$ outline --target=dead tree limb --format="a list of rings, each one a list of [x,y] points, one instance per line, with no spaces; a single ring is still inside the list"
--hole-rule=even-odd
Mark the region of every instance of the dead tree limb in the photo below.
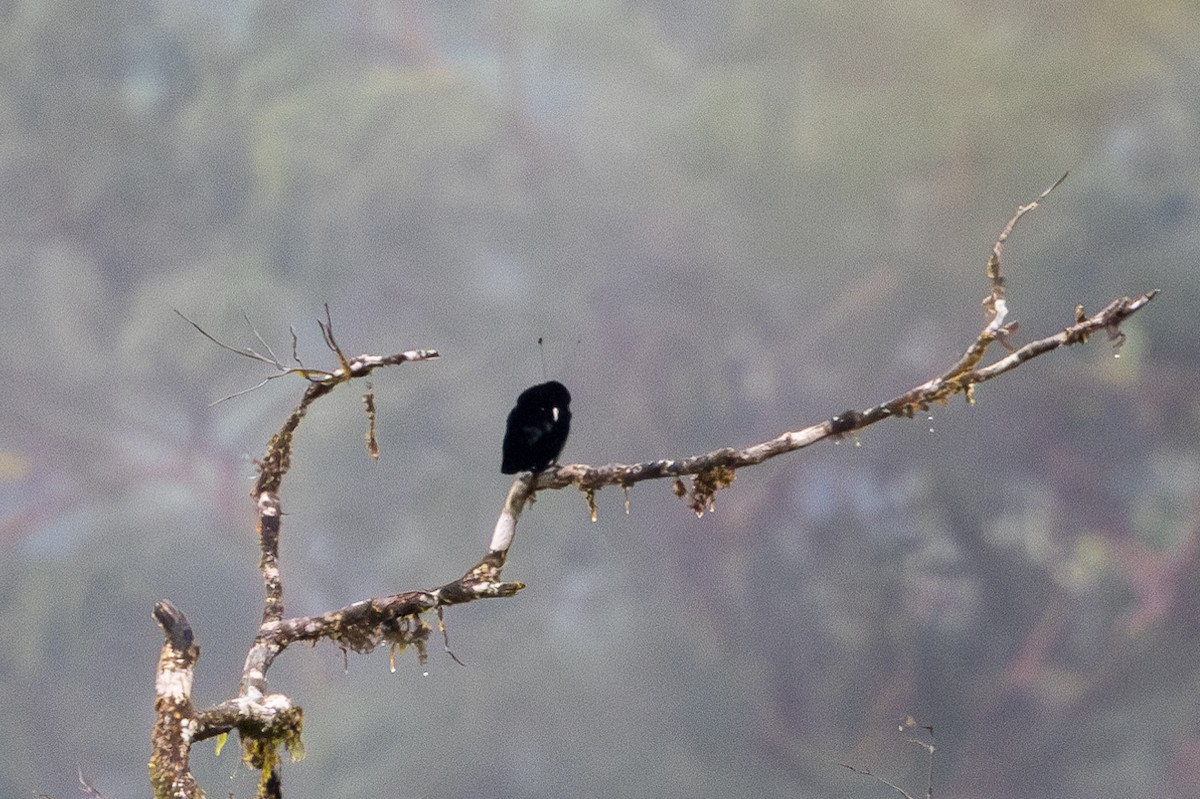
[[[191,745],[195,739],[193,734],[194,710],[191,700],[194,667],[199,655],[199,647],[194,644],[192,631],[185,616],[169,602],[164,600],[156,604],[153,615],[165,636],[156,673],[155,707],[156,717],[153,733],[153,753],[149,765],[152,785],[156,797],[170,796],[185,799],[204,796],[190,771],[189,758]]]
[[[832,437],[843,437],[892,417],[910,418],[961,393],[970,404],[974,402],[974,386],[992,379],[1031,359],[1066,346],[1086,342],[1091,335],[1103,330],[1118,349],[1125,339],[1119,325],[1151,301],[1157,293],[1155,289],[1133,298],[1125,297],[1113,301],[1092,316],[1085,315],[1081,306],[1075,307],[1075,323],[1059,332],[1013,349],[1006,338],[1017,330],[1016,322],[1005,321],[1009,313],[1001,267],[1001,251],[1018,222],[1066,179],[1066,174],[1031,202],[1018,207],[995,241],[985,269],[991,290],[983,302],[987,323],[958,360],[939,375],[890,400],[863,410],[845,410],[832,418],[742,449],[724,448],[687,458],[598,466],[575,464],[562,466],[540,473],[534,481],[515,480],[494,529],[489,556],[502,563],[513,541],[521,511],[537,492],[574,486],[583,492],[594,519],[596,514],[595,492],[605,486],[619,486],[626,491],[637,482],[674,477],[673,490],[699,516],[713,508],[714,493],[733,484],[737,469],[752,466]],[[1012,351],[987,366],[981,365],[989,347],[997,341]],[[682,482],[682,477],[692,477],[690,489]]]
[[[990,290],[984,301],[985,326],[957,360],[941,374],[888,401],[862,410],[851,410],[742,449],[724,448],[686,458],[597,466],[574,464],[518,475],[510,487],[484,557],[461,577],[436,588],[367,599],[321,615],[285,618],[278,554],[283,513],[280,486],[290,467],[294,434],[310,406],[342,383],[368,376],[377,368],[438,358],[436,350],[412,350],[388,356],[345,356],[334,337],[329,312],[320,324],[325,343],[339,362],[331,371],[283,366],[255,331],[269,355],[225,345],[189,320],[206,337],[232,352],[273,366],[279,374],[298,374],[309,382],[300,401],[268,444],[252,494],[256,507],[265,598],[261,625],[246,659],[237,697],[198,711],[191,700],[192,675],[199,651],[184,615],[164,600],[155,607],[155,618],[163,630],[165,641],[157,672],[156,712],[150,768],[156,799],[203,797],[189,770],[188,757],[193,742],[236,731],[240,734],[245,760],[260,772],[258,795],[265,798],[281,793],[279,747],[300,755],[303,713],[286,694],[267,694],[267,674],[275,658],[294,642],[329,640],[346,651],[366,653],[385,643],[395,652],[412,645],[423,662],[430,628],[422,617],[426,612],[481,599],[513,596],[525,585],[500,579],[522,513],[539,491],[574,487],[583,492],[595,518],[595,492],[607,485],[627,489],[644,480],[673,478],[673,489],[698,516],[713,508],[714,493],[731,485],[739,470],[829,438],[844,437],[888,418],[909,418],[959,393],[972,403],[974,387],[1049,352],[1084,341],[1103,330],[1117,348],[1124,339],[1119,326],[1148,303],[1157,292],[1116,299],[1091,316],[1076,307],[1074,323],[1059,332],[1015,348],[1007,340],[1017,329],[1009,314],[1001,268],[1001,250],[1018,221],[1055,187],[1051,186],[1031,203],[1019,207],[997,238],[986,266]],[[984,366],[987,350],[998,341],[1009,350],[1004,356]]]

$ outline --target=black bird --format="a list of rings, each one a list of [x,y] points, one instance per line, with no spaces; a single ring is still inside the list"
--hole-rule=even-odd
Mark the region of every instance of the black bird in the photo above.
[[[519,395],[515,405],[508,416],[502,451],[502,474],[514,474],[521,471],[541,472],[555,461],[565,445],[569,432],[571,413],[569,408],[570,394],[564,385],[555,380],[529,387]]]

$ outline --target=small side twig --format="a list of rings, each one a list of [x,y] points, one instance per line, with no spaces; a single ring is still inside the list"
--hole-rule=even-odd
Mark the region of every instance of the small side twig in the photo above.
[[[95,788],[85,777],[81,765],[78,768],[78,779],[80,786],[80,790],[82,794],[90,799],[105,799],[100,791]]]
[[[1044,199],[1067,179],[1069,173],[1064,173],[1056,182],[1047,188],[1033,201],[1018,207],[995,241],[986,268],[986,273],[991,285],[990,294],[983,302],[988,321],[983,334],[997,337],[1007,347],[1006,336],[1016,331],[1016,322],[1006,326],[1005,319],[1008,311],[1005,299],[1004,279],[1001,273],[1001,253],[1004,246],[1019,220],[1027,213],[1039,207],[1040,201]]]
[[[260,388],[272,380],[291,374],[297,374],[312,382],[319,383],[335,379],[337,373],[305,368],[296,355],[296,334],[292,330],[293,357],[298,366],[289,367],[282,364],[246,315],[246,320],[254,335],[270,355],[265,355],[249,347],[241,348],[235,347],[219,340],[194,321],[177,309],[172,309],[176,314],[206,338],[221,348],[235,354],[273,367],[276,371],[255,385],[213,401],[210,406],[216,405],[231,399],[242,396]]]
[[[933,759],[936,746],[933,742],[933,726],[922,726],[918,728],[928,733],[929,740],[925,740],[915,735],[905,735],[904,740],[925,750],[928,756],[927,765],[927,789],[925,793],[925,799],[933,799],[932,775],[933,771]],[[837,763],[842,767],[858,775],[869,777],[895,790],[907,799],[915,799],[912,795],[896,784],[874,773],[869,768],[861,768],[845,763]],[[918,729],[917,722],[909,715],[899,726],[900,733]]]

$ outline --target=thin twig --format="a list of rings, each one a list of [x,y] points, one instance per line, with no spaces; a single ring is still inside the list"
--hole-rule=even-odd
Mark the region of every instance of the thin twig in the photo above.
[[[251,321],[248,313],[243,310],[242,315],[248,326],[255,337],[266,350],[269,354],[271,358],[275,363],[279,363],[279,359],[273,351],[269,344],[261,335]]]
[[[91,799],[104,799],[103,795],[84,777],[81,765],[78,768],[78,780],[80,784],[80,792]]]
[[[1041,192],[1037,198],[1029,203],[1020,206],[1004,227],[994,243],[991,254],[986,264],[986,273],[991,285],[991,292],[983,302],[988,318],[983,334],[1000,338],[1015,331],[1015,322],[1011,327],[1005,328],[1005,319],[1008,311],[1005,299],[1004,281],[1001,271],[1001,251],[1019,220],[1027,213],[1039,207],[1040,202],[1065,181],[1069,173],[1064,173],[1056,182]]]
[[[439,627],[443,637],[444,649],[447,655],[456,663],[461,666],[465,667],[466,665],[452,650],[449,643],[448,631],[444,617],[444,607],[440,605],[437,608],[437,612]]]
[[[237,348],[219,340],[177,309],[172,310],[187,322],[203,336],[221,348],[240,356],[273,366],[278,371],[274,374],[269,375],[257,384],[229,395],[210,403],[210,407],[257,390],[272,380],[291,374],[298,374],[311,383],[320,383],[335,379],[336,375],[330,371],[307,369],[297,356],[297,339],[294,329],[291,328],[293,358],[298,363],[296,367],[284,366],[251,322],[248,316],[243,312],[244,317],[253,334],[270,355],[266,356],[250,348]],[[348,371],[348,364],[344,354],[336,350],[343,368],[343,375]],[[325,335],[327,343],[331,340],[329,335]],[[322,326],[323,335],[326,329]],[[329,312],[326,304],[327,317]],[[319,326],[324,324],[318,321]]]
[[[837,764],[847,769],[856,774],[873,778],[877,781],[897,791],[906,799],[914,799],[911,795],[895,784],[875,774],[868,769],[860,769],[845,763]]]
[[[243,357],[278,367],[283,368],[277,361],[248,348],[240,349],[224,343],[216,338],[205,330],[197,323],[178,310],[173,308],[172,310],[194,328],[203,336],[221,348]]]

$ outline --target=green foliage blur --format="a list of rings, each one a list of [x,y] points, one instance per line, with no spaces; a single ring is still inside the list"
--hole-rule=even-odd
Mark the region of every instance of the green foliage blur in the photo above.
[[[227,343],[260,348],[247,319],[276,352],[319,368],[333,365],[314,323],[329,302],[338,339],[351,355],[433,346],[444,358],[377,374],[381,461],[366,458],[360,387],[339,390],[305,419],[284,493],[283,565],[288,613],[311,613],[456,578],[483,553],[509,481],[498,473],[504,415],[521,389],[544,378],[536,338],[545,337],[548,375],[571,387],[576,422],[563,459],[594,464],[680,456],[753,442],[892,397],[944,369],[980,329],[986,253],[1011,212],[1069,169],[1071,178],[1016,230],[1004,262],[1019,341],[1051,333],[1116,296],[1164,290],[1129,326],[1120,358],[1105,340],[1046,357],[978,390],[976,406],[955,405],[747,470],[699,521],[659,483],[601,495],[598,523],[571,491],[542,496],[524,518],[506,576],[530,584],[517,598],[454,609],[446,617],[460,669],[435,647],[427,667],[406,653],[390,674],[386,652],[348,658],[329,645],[285,653],[270,680],[306,708],[306,760],[283,768],[288,796],[887,796],[891,789],[837,765],[848,762],[925,795],[924,754],[896,731],[906,715],[935,727],[937,796],[989,797],[1197,796],[1200,792],[1200,508],[1200,374],[1194,313],[1200,305],[1200,11],[1194,2],[640,2],[280,0],[9,0],[0,13],[0,468],[0,796],[75,795],[78,769],[106,796],[144,796],[158,635],[152,602],[167,597],[189,615],[202,650],[194,696],[201,706],[232,697],[261,608],[250,489],[253,463],[304,387],[286,379],[214,406],[268,372],[205,341],[171,311],[177,308]],[[230,745],[219,759],[201,745],[193,760],[208,795],[253,795],[253,780]]]

